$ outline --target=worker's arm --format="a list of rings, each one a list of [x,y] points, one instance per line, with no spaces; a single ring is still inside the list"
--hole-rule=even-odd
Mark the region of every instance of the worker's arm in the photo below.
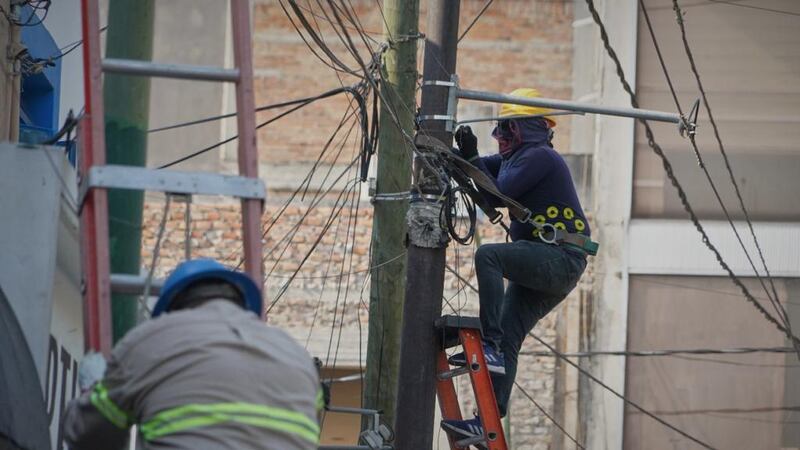
[[[522,195],[528,192],[538,185],[540,181],[552,171],[554,165],[553,156],[546,151],[539,149],[532,149],[516,155],[510,163],[505,166],[503,173],[498,176],[496,184],[501,192],[505,195],[518,200],[520,199]]]
[[[75,450],[100,448],[113,450],[125,448],[129,437],[129,428],[132,424],[132,418],[129,412],[131,396],[125,393],[126,375],[125,371],[113,354],[108,363],[104,377],[81,395],[68,404],[62,419],[63,430],[65,439],[70,449]]]
[[[454,137],[462,157],[481,170],[498,186],[497,179],[502,161],[502,157],[498,154],[483,157],[479,156],[477,148],[477,138],[472,132],[470,126],[462,126],[457,129]],[[492,194],[479,187],[478,188],[491,207],[497,207],[504,206],[502,202]]]

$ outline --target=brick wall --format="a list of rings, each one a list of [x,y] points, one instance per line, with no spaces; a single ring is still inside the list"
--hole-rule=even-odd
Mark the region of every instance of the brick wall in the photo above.
[[[572,2],[557,0],[505,0],[489,7],[459,46],[457,70],[462,85],[471,89],[508,92],[518,87],[537,87],[545,96],[568,99],[571,95],[572,22]],[[334,72],[311,53],[286,17],[277,1],[256,0],[254,16],[254,39],[256,103],[260,105],[313,95],[341,85]],[[301,161],[314,161],[349,102],[348,97],[338,96],[317,103],[293,113],[291,120],[282,120],[262,129],[259,135],[259,144],[262,158],[272,164],[288,164]],[[352,2],[366,31],[381,43],[382,22],[380,12],[373,0],[358,0]],[[321,31],[331,49],[349,66],[356,67],[356,63],[333,33],[325,18],[308,15],[310,20],[316,18]],[[484,4],[484,0],[464,0],[461,9],[461,29],[470,23]],[[569,118],[561,118],[557,129],[556,146],[568,150]],[[423,1],[420,28],[424,34],[426,26],[425,9],[427,2]],[[341,82],[348,85],[357,81],[353,76],[341,75]],[[266,112],[258,117],[263,120],[275,112]],[[358,47],[367,55],[363,44]]]
[[[366,343],[369,250],[372,215],[370,203],[362,201],[357,211],[344,207],[325,233],[324,229],[335,208],[336,191],[305,217],[310,200],[293,200],[265,237],[268,302],[280,297],[269,315],[269,322],[284,328],[313,348],[315,340],[328,342],[331,330],[341,326],[346,336],[362,335],[362,343]],[[459,46],[457,70],[464,88],[505,92],[524,86],[536,86],[546,96],[565,99],[571,96],[572,2],[549,0],[505,0],[492,5]],[[355,81],[351,76],[336,77],[333,71],[313,56],[292,27],[277,1],[255,0],[254,43],[257,105],[308,96]],[[347,97],[336,97],[318,102],[261,130],[258,137],[261,161],[285,174],[314,162],[348,104]],[[192,207],[191,239],[194,256],[208,256],[235,264],[241,255],[238,204],[197,202]],[[551,448],[554,426],[524,397],[516,391],[512,396],[511,429],[513,448],[535,450]],[[553,411],[555,359],[521,355],[518,381],[547,411]],[[184,232],[182,204],[173,204],[157,273],[163,275],[183,258]],[[444,287],[450,302],[443,311],[477,315],[477,296],[447,272]],[[164,201],[150,198],[146,204],[143,259],[149,264]],[[352,0],[364,28],[381,42],[382,20],[374,0]],[[448,250],[448,264],[476,286],[472,261],[474,248],[453,245]],[[321,32],[332,49],[349,65],[356,66],[323,18],[317,17]],[[539,323],[535,331],[550,343],[555,344],[558,309]],[[271,191],[263,219],[269,224],[287,199],[284,193]],[[485,4],[484,0],[462,0],[461,17],[462,30]],[[569,119],[561,118],[556,132],[556,148],[569,149]],[[505,239],[500,229],[484,222],[479,228],[483,242],[500,242]],[[347,361],[348,353],[358,360],[358,337],[339,345],[338,361]],[[322,233],[320,241],[290,285],[284,285]],[[523,353],[541,349],[530,339],[524,343]],[[350,144],[337,162],[349,161],[354,147]],[[426,2],[422,2],[421,28],[424,33]],[[473,403],[465,403],[463,412],[469,416]],[[464,399],[469,389],[466,384],[460,385]],[[262,121],[276,112],[260,113]],[[339,280],[335,275],[342,272],[351,274]],[[335,159],[330,155],[322,160],[331,164]],[[290,241],[281,240],[295,229]],[[575,294],[565,301],[577,301]]]

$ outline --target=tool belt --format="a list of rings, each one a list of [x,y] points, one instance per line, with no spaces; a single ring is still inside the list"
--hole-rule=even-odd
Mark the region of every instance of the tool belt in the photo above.
[[[479,187],[499,199],[508,210],[510,215],[520,222],[529,224],[539,230],[538,234],[541,241],[555,245],[565,244],[580,249],[590,255],[596,255],[600,245],[583,234],[573,233],[557,228],[549,223],[541,223],[533,221],[531,211],[515,200],[501,193],[493,181],[481,170],[468,161],[453,153],[450,148],[437,139],[419,133],[415,139],[415,145],[419,148],[428,150],[441,157],[447,164],[461,172]],[[495,209],[490,207],[484,199],[475,199],[475,203],[479,205],[493,221],[500,214]]]

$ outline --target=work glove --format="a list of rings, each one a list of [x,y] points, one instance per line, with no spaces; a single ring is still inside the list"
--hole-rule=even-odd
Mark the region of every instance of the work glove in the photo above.
[[[455,133],[455,140],[461,154],[464,159],[471,160],[478,156],[477,143],[477,138],[473,133],[469,126],[460,126]]]
[[[84,356],[79,366],[78,378],[79,386],[82,392],[91,388],[94,384],[103,379],[107,366],[106,360],[101,353],[91,352]]]

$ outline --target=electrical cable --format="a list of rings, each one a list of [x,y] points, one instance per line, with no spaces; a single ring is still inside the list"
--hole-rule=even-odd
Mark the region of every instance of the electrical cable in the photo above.
[[[699,409],[672,411],[658,411],[658,414],[663,415],[674,415],[672,416],[699,414],[716,413],[729,414],[752,413],[759,413],[783,411],[800,411],[800,406],[768,406],[766,407],[736,408]]]
[[[167,220],[169,216],[172,195],[168,193],[165,196],[165,202],[161,220],[159,226],[155,244],[152,252],[151,265],[144,283],[143,294],[139,297],[139,302],[143,311],[149,315],[153,312],[148,307],[146,302],[150,295],[150,291],[160,252],[163,237],[166,227]]]
[[[515,381],[514,383],[517,389],[534,404],[535,407],[547,418],[569,439],[580,449],[583,450],[586,448],[578,442],[576,438],[575,438],[569,433],[549,414],[546,411],[519,383]]]
[[[296,224],[286,234],[276,245],[274,248],[265,254],[264,261],[271,256],[276,248],[285,240],[286,245],[276,259],[280,260],[283,256],[291,242],[306,218],[323,199],[353,167],[358,158],[357,156],[341,173],[331,184],[325,192],[319,190],[304,214]],[[266,236],[275,221],[264,231],[263,235]],[[270,276],[277,264],[271,269],[266,275]],[[340,147],[340,153],[336,155],[334,162],[337,161],[342,149]],[[348,181],[343,189],[347,190],[350,182]],[[335,204],[337,205],[341,197],[341,193]],[[346,140],[346,136],[342,144],[342,148]],[[330,166],[332,170],[333,165]]]
[[[689,138],[699,165],[705,176],[735,236],[758,280],[765,291],[778,317],[791,335],[791,326],[786,312],[779,302],[774,284],[771,277],[768,278],[772,288],[773,297],[766,285],[740,235],[712,177],[701,155],[693,133],[689,133]],[[681,117],[683,117],[683,112],[661,51],[644,2],[640,0],[640,6],[656,51],[657,56],[672,96]],[[762,262],[767,273],[769,272],[759,245],[736,182],[727,159],[727,155],[723,152],[724,158],[742,209],[750,227],[751,233],[758,248]]]
[[[71,109],[70,109],[64,123],[59,131],[54,135],[42,141],[39,145],[52,145],[56,144],[59,140],[70,132],[78,126],[79,120],[75,118]]]
[[[563,353],[563,357],[583,357],[606,356],[645,357],[671,356],[678,355],[706,355],[729,354],[777,353],[794,353],[793,347],[739,347],[741,348],[717,349],[710,348],[692,349],[673,349],[641,351],[588,351],[568,353]],[[557,356],[550,352],[533,351],[529,352],[521,352],[520,354],[536,356]]]
[[[344,204],[338,208],[332,211],[331,217],[326,223],[318,237],[312,244],[311,248],[303,257],[293,275],[294,275],[287,280],[279,290],[275,297],[267,309],[268,314],[285,293],[299,271],[317,247],[325,234],[332,224],[332,218],[335,218],[335,215],[339,213],[344,206]],[[344,190],[339,196],[339,201],[344,193]]]
[[[701,446],[708,449],[715,449],[712,446],[706,443],[664,420],[655,414],[649,411],[609,386],[576,363],[572,361],[563,354],[548,344],[543,340],[533,333],[529,331],[528,335],[532,337],[560,359],[572,366],[581,373],[630,406],[668,428]]]
[[[254,112],[260,112],[300,104],[304,104],[331,97],[337,94],[348,91],[346,88],[337,88],[322,93],[318,95],[291,100],[262,106],[256,108]],[[152,133],[205,123],[209,122],[237,116],[238,112],[234,112],[180,123],[149,129],[147,133]]]
[[[714,134],[716,140],[740,206],[752,237],[765,272],[772,289],[773,299],[777,303],[776,307],[783,313],[784,322],[791,334],[791,325],[786,312],[780,304],[778,295],[772,277],[768,268],[759,242],[755,233],[753,225],[745,205],[728,157],[723,144],[719,130],[698,71],[690,45],[689,46],[683,19],[683,14],[677,0],[673,0],[673,7],[676,14],[676,20],[680,29],[685,52],[690,63],[690,67],[695,79],[711,123]],[[693,134],[690,138],[693,146],[698,149]],[[654,43],[655,38],[653,34]]]
[[[186,161],[230,142],[238,138],[238,134],[219,142],[211,145],[187,155],[167,163],[158,166],[157,169],[163,169]],[[319,99],[320,98],[314,97],[299,104],[294,107],[275,116],[257,125],[255,129],[259,129],[276,121]],[[363,98],[353,89],[349,88],[335,89],[336,93],[343,92],[348,92],[361,99],[359,105],[364,105]],[[369,141],[364,143],[366,149],[369,145]],[[367,114],[362,107],[363,114],[362,117]],[[363,123],[363,127],[367,127],[367,123]],[[329,91],[327,94],[333,91]]]
[[[717,261],[733,282],[740,288],[747,299],[767,320],[789,336],[793,341],[800,342],[797,337],[788,333],[787,328],[776,319],[755,299],[747,288],[724,260],[717,248],[713,245],[690,204],[682,186],[675,176],[672,166],[662,149],[656,142],[651,127],[647,121],[639,119],[644,127],[648,145],[661,160],[665,173],[677,191],[681,203],[688,214],[693,224],[701,235],[702,241],[713,253]],[[608,34],[596,8],[593,0],[585,0],[594,21],[598,25],[602,42],[609,56],[615,64],[617,74],[624,89],[629,95],[632,106],[639,108],[636,96],[626,78],[620,61],[609,41]]]
[[[341,61],[336,55],[324,42],[311,26],[307,19],[298,6],[296,0],[286,0],[294,12],[301,24],[320,50],[331,60],[330,68],[336,66],[342,71],[357,77],[361,78],[363,77]],[[283,5],[283,0],[279,2],[299,34],[299,30]],[[324,61],[312,48],[312,52],[321,60]],[[310,48],[310,43],[306,45]]]
[[[457,242],[463,245],[468,245],[471,243],[475,233],[477,218],[476,206],[474,202],[467,192],[464,187],[458,186],[454,187],[450,186],[445,196],[444,205],[440,212],[440,220],[448,231],[451,237]],[[468,223],[467,232],[463,235],[459,234],[456,223],[461,208],[459,208],[459,200],[463,206],[463,210],[466,214]]]
[[[308,280],[313,279],[337,279],[345,276],[371,272],[371,271],[382,267],[402,258],[408,254],[404,251],[398,255],[383,262],[369,267],[365,269],[356,270],[340,274],[332,275],[308,276],[296,276],[295,279],[304,279]],[[292,274],[276,274],[274,273],[269,276],[281,278],[288,278],[292,276]]]
[[[800,16],[800,13],[788,11],[769,8],[762,7],[751,5],[736,3],[731,1],[723,0],[706,0],[712,3],[745,8],[770,12],[777,13],[790,16]]]
[[[0,5],[0,13],[2,13],[10,24],[21,27],[34,27],[42,24],[48,15],[51,4],[51,0],[34,1],[28,0],[21,3],[11,6],[20,7],[27,4],[31,6],[31,12],[27,19],[23,22],[17,20]],[[43,10],[44,12],[43,16],[40,19],[35,12]],[[33,17],[39,18],[38,22],[32,23]],[[45,6],[40,6],[43,2]]]
[[[461,41],[477,22],[493,2],[495,0],[488,0],[472,21],[458,38],[457,43],[460,43]]]
[[[292,202],[303,189],[303,197],[305,194],[304,186],[308,187],[313,177],[320,162],[329,149],[335,137],[350,117],[356,112],[352,110],[352,101],[348,107],[338,125],[318,156],[314,164],[301,183],[299,187],[294,190],[278,211],[272,218],[263,230],[261,238],[264,240],[272,228],[282,216]],[[311,204],[315,205],[319,197],[327,195],[343,174],[331,185],[328,190],[324,192],[320,189],[314,199],[312,199]],[[336,155],[320,185],[322,187],[324,185],[331,173],[334,165],[338,159],[341,149]],[[225,260],[226,261],[241,251],[243,247],[240,245],[239,249],[231,253]],[[310,207],[300,220],[297,226],[307,217],[311,210]],[[244,261],[243,257],[236,266],[237,271],[240,268]],[[271,252],[263,256],[265,261],[270,256]],[[346,141],[349,131],[347,135],[342,141],[342,143]]]

